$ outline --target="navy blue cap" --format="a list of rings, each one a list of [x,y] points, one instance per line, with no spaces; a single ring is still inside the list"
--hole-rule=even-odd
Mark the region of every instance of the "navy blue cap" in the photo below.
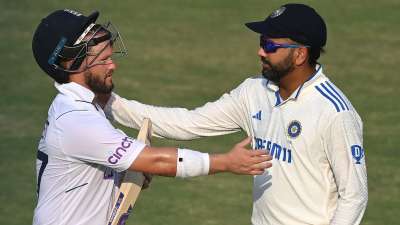
[[[303,4],[285,4],[276,10],[263,21],[251,22],[244,24],[250,29],[260,34],[265,35],[271,38],[289,38],[299,43],[313,47],[321,47],[325,46],[327,38],[327,31],[325,22],[319,14],[311,7]]]
[[[76,41],[90,24],[95,23],[100,13],[96,11],[88,16],[86,16],[76,11],[68,9],[63,10],[58,10],[53,12],[43,19],[38,26],[33,36],[32,45],[33,54],[36,61],[43,71],[45,72],[58,82],[63,83],[67,82],[69,74],[68,73],[57,68],[52,65],[55,62],[59,60],[58,53],[66,46],[73,46]]]

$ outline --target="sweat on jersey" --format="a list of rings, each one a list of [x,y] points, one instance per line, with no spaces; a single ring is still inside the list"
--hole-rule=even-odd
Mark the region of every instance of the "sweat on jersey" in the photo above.
[[[38,202],[34,214],[33,225],[85,225],[89,224],[106,225],[112,209],[119,182],[118,172],[127,170],[146,145],[127,136],[122,132],[114,128],[106,118],[101,108],[93,103],[94,93],[79,84],[71,82],[63,85],[56,84],[59,93],[51,104],[43,133],[39,143],[36,166],[38,186]]]
[[[131,100],[127,100],[114,94],[105,109],[107,116],[126,126],[138,129],[143,118],[150,118],[153,123],[153,132],[162,137],[180,140],[187,140],[207,136],[221,135],[243,130],[253,138],[252,146],[256,149],[266,149],[273,157],[273,166],[261,175],[254,176],[252,225],[270,225],[285,224],[289,225],[322,224],[353,225],[359,224],[365,210],[368,198],[366,169],[362,136],[362,122],[358,114],[344,94],[323,74],[321,66],[318,64],[316,73],[302,85],[285,101],[280,98],[278,86],[260,76],[247,79],[235,89],[225,94],[217,101],[208,103],[193,110],[150,106]]]

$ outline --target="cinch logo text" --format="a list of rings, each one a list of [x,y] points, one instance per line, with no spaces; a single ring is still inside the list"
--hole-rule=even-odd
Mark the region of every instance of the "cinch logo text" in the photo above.
[[[108,162],[112,164],[116,164],[122,157],[126,152],[127,148],[129,148],[133,142],[134,141],[131,141],[129,137],[124,137],[126,138],[123,138],[120,146],[116,149],[115,149],[113,154],[108,158]]]

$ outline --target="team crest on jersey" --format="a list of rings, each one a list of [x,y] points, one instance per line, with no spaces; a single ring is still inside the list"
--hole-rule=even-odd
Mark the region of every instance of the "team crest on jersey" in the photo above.
[[[287,129],[287,133],[289,137],[294,138],[298,137],[300,135],[302,128],[301,123],[299,121],[295,120],[290,122],[288,127]]]
[[[353,157],[356,161],[356,164],[361,164],[360,160],[364,157],[365,153],[364,154],[364,150],[361,146],[357,145],[352,145],[351,148],[351,152]]]
[[[270,16],[270,18],[274,18],[279,16],[287,9],[284,7],[280,7],[282,8],[277,9],[273,12],[272,13]]]

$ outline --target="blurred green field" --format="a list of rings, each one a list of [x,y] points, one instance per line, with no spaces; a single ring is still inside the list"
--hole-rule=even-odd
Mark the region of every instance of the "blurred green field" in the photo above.
[[[37,1],[18,0],[14,1],[0,0],[1,9],[0,20],[0,88],[0,203],[0,224],[15,225],[31,224],[33,211],[36,203],[35,188],[35,161],[37,142],[47,115],[47,109],[55,94],[52,81],[40,71],[32,56],[31,49],[32,34],[41,18],[53,10],[61,8],[74,8],[87,14],[96,9],[101,12],[100,21],[111,20],[121,31],[130,55],[119,61],[119,68],[113,78],[116,85],[116,92],[123,96],[156,105],[194,107],[215,99],[238,84],[244,79],[259,72],[259,60],[256,54],[258,46],[258,37],[243,26],[245,22],[262,19],[273,10],[287,1],[178,0],[90,1],[63,1],[59,0]],[[395,96],[399,96],[400,77],[395,69],[400,59],[400,0],[357,0],[317,1],[305,1],[316,8],[325,19],[328,26],[328,36],[327,53],[321,57],[325,73],[345,92],[364,120],[364,146],[366,150],[369,185],[369,203],[362,225],[399,225],[397,217],[400,210],[399,140],[400,126],[400,105]],[[250,224],[252,180],[250,176],[218,175],[182,181],[156,177],[151,188],[142,193],[128,224],[145,225],[161,224],[166,225],[192,224],[197,225],[237,225]],[[221,137],[209,138],[188,142],[157,140],[155,145],[178,145],[206,151],[223,152],[242,138],[243,133]],[[135,131],[124,129],[128,133],[135,135]]]

